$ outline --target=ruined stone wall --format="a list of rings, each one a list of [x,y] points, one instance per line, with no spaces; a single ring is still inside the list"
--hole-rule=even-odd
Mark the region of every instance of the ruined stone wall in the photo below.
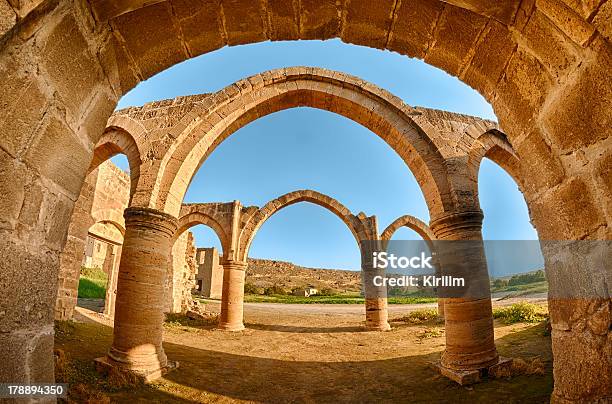
[[[196,250],[194,238],[192,233],[188,231],[180,235],[177,239],[172,249],[172,262],[169,266],[170,270],[166,282],[166,311],[172,313],[178,313],[187,311],[192,305],[192,298],[191,293],[195,286],[195,279],[197,270],[196,259]]]
[[[223,267],[220,264],[220,256],[216,248],[197,248],[196,259],[198,267],[196,277],[196,281],[201,282],[201,287],[199,291],[200,295],[206,297],[214,299],[221,299],[222,295]]]
[[[110,210],[117,214],[116,217],[122,219],[123,215],[123,210],[128,206],[130,194],[130,175],[108,160],[97,167],[98,173],[96,185],[96,190],[92,207],[92,212],[106,212]]]
[[[59,320],[66,320],[71,318],[76,303],[80,270],[82,265],[103,268],[112,271],[114,266],[114,257],[109,257],[108,244],[118,245],[122,244],[123,236],[119,228],[124,228],[122,214],[129,201],[129,175],[117,167],[110,161],[105,161],[87,176],[78,199],[70,222],[67,243],[60,257],[60,268],[58,276],[58,288],[56,304],[55,318]],[[89,258],[85,256],[88,242],[93,243],[93,251]],[[112,259],[113,264],[105,265],[107,258]]]
[[[97,181],[98,169],[88,175],[75,205],[73,214],[69,225],[66,243],[59,258],[58,287],[55,308],[55,320],[67,320],[72,318],[73,310],[76,305],[80,268],[84,258],[88,230],[92,224],[91,209],[93,202],[93,195],[95,191],[95,185]]]

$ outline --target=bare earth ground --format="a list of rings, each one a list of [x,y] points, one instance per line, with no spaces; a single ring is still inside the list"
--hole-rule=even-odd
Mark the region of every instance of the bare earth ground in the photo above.
[[[516,376],[511,379],[492,380],[469,387],[462,387],[440,376],[429,365],[438,359],[444,346],[444,338],[439,324],[410,325],[394,322],[392,332],[362,332],[363,308],[358,305],[299,305],[254,303],[245,305],[246,330],[239,333],[227,333],[208,327],[171,326],[166,329],[164,346],[169,359],[180,361],[180,367],[153,385],[125,390],[110,394],[112,402],[307,402],[367,402],[498,403],[547,402],[552,389],[552,374],[550,338],[543,336],[543,325],[525,324],[506,325],[496,324],[496,344],[502,356],[527,359],[539,357],[545,362],[545,375]],[[72,358],[87,362],[103,355],[110,345],[112,334],[109,322],[90,310],[78,308],[77,319],[80,323],[69,333],[60,333],[56,338],[56,347],[63,349]],[[398,317],[424,305],[392,306],[390,318]],[[207,309],[215,309],[214,304],[208,304]]]

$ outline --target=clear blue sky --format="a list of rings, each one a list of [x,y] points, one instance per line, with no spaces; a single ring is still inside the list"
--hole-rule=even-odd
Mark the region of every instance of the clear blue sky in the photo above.
[[[257,120],[239,130],[220,145],[205,162],[195,177],[186,195],[185,202],[229,201],[237,199],[246,205],[261,205],[278,196],[297,189],[310,188],[334,197],[355,213],[362,211],[378,217],[380,231],[400,215],[411,214],[427,222],[429,218],[424,198],[411,172],[390,147],[369,130],[352,121],[329,112],[306,108],[299,108],[279,112]],[[142,83],[122,98],[118,107],[139,106],[146,102],[185,95],[216,91],[242,78],[270,69],[300,65],[323,67],[341,71],[363,78],[397,95],[410,105],[435,108],[495,119],[491,106],[475,91],[455,78],[420,61],[389,52],[349,45],[334,40],[266,43],[226,48],[179,64]],[[262,226],[251,247],[250,256],[286,260],[305,266],[355,269],[359,267],[359,252],[351,233],[339,219],[325,209],[304,202],[281,210]],[[529,221],[526,205],[513,180],[500,168],[486,159],[481,166],[479,177],[480,202],[485,215],[483,232],[486,239],[532,240],[538,238]],[[220,245],[214,233],[203,226],[193,227],[198,246]],[[418,235],[407,229],[399,229],[393,239],[418,239]],[[115,157],[114,161],[126,168],[125,159]]]

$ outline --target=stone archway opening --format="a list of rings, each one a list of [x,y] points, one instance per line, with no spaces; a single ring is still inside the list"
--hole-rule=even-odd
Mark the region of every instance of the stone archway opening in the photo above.
[[[176,8],[168,2],[158,1],[142,6],[125,3],[119,7],[113,2],[78,3],[70,2],[10,2],[2,27],[2,76],[10,79],[3,81],[3,120],[9,134],[2,137],[2,187],[10,191],[3,204],[2,252],[9,260],[4,268],[10,298],[21,303],[7,312],[2,347],[9,350],[3,376],[17,374],[24,380],[52,378],[50,325],[59,259],[68,229],[70,212],[76,201],[94,145],[118,97],[142,80],[182,60],[228,45],[271,40],[342,38],[346,42],[393,50],[414,57],[419,57],[470,84],[489,99],[527,171],[541,166],[540,175],[527,178],[526,196],[541,238],[609,239],[609,194],[610,60],[609,2],[596,2],[591,4],[560,1],[510,2],[493,6],[487,2],[446,1],[388,2],[374,9],[359,2],[304,2],[283,10],[279,4],[260,11],[260,5],[248,1],[194,8],[189,1]],[[590,401],[610,397],[610,365],[602,353],[609,349],[609,326],[596,335],[584,331],[583,325],[592,323],[595,315],[588,304],[574,304],[579,298],[555,303],[559,314],[553,321],[553,338],[556,361],[555,400]],[[21,206],[40,206],[44,196],[46,210],[40,216],[22,215]],[[596,299],[596,312],[609,310],[609,294]],[[40,273],[46,278],[32,294],[29,286]],[[29,248],[32,239],[41,240],[40,248]],[[65,55],[70,55],[75,63],[66,63]],[[31,313],[23,308],[38,307]],[[33,188],[40,192],[25,193]]]
[[[482,159],[478,172],[479,199],[485,216],[483,224],[483,234],[485,238],[485,247],[491,283],[492,301],[526,303],[525,310],[529,309],[546,311],[549,285],[546,275],[544,258],[542,253],[543,249],[536,230],[531,224],[528,210],[519,178],[514,177],[504,164],[507,160],[502,159],[502,165],[498,164],[500,154],[493,154],[493,158],[486,157]]]
[[[169,296],[167,300],[169,306],[167,312],[172,313],[185,313],[194,305],[194,298],[220,300],[222,295],[223,275],[222,261],[224,252],[222,239],[223,233],[219,234],[215,228],[220,228],[211,226],[212,220],[202,215],[189,215],[181,217],[179,228],[174,238],[168,271],[166,292]]]
[[[363,279],[360,269],[360,243],[356,239],[352,226],[348,227],[345,219],[319,202],[306,200],[303,200],[280,206],[270,213],[252,231],[249,244],[245,253],[247,265],[245,284],[245,300],[277,301],[289,303],[318,302],[333,301],[342,297],[347,300],[363,300]],[[334,256],[334,261],[339,261],[338,253],[346,254],[346,248],[334,249],[347,244],[350,248],[351,256],[344,256],[344,262],[355,262],[350,268],[325,264],[327,258]],[[282,252],[276,251],[256,243],[263,241],[262,236],[269,240],[282,240],[285,245]],[[297,309],[295,314],[307,317],[314,315],[308,308],[312,305],[303,305],[303,309]],[[319,263],[315,266],[304,265],[306,254],[311,255]],[[269,276],[270,281],[262,282],[258,280],[261,275],[276,271],[278,275]],[[279,224],[285,221],[299,225],[291,229]],[[357,311],[365,311],[364,303],[352,305]],[[283,253],[294,258],[287,261],[278,258]],[[253,252],[263,249],[270,252],[265,256]],[[356,324],[350,330],[363,330],[362,325]],[[330,240],[330,233],[335,235],[341,231],[342,237],[336,236],[334,240]],[[307,333],[311,331],[305,324],[304,328],[297,331]],[[333,333],[334,326],[332,318],[328,329]],[[274,322],[274,325],[281,328],[288,325]],[[289,239],[299,239],[299,247]],[[307,232],[307,237],[295,234]],[[347,328],[336,325],[340,331]],[[308,224],[308,218],[313,218],[312,222]],[[299,253],[291,248],[299,248]]]

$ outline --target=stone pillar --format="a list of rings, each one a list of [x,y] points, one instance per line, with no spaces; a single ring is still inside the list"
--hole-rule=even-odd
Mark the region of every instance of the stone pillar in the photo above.
[[[228,331],[240,331],[244,329],[243,318],[244,292],[244,288],[247,264],[246,262],[230,261],[224,261],[223,266],[223,283],[221,305],[221,312],[219,324],[220,329]]]
[[[385,276],[384,270],[370,268],[362,268],[362,272],[364,281],[364,290],[366,317],[366,329],[373,331],[387,331],[391,329],[388,320],[387,291],[385,286],[374,286],[374,282],[373,280],[375,276]]]
[[[438,307],[437,305],[438,316],[442,318],[444,318],[444,298],[438,298],[437,303]]]
[[[380,275],[381,279],[385,277],[385,270],[374,267],[372,252],[382,250],[382,246],[372,240],[360,243],[362,277],[365,302],[366,318],[366,329],[373,331],[386,331],[391,329],[388,322],[387,291],[387,287],[383,285],[381,286],[375,286],[374,278]]]
[[[481,231],[483,215],[481,211],[467,211],[450,213],[432,220],[430,225],[437,238],[439,257],[444,275],[451,275],[454,267],[466,268],[466,285],[474,289],[464,297],[449,297],[442,299],[445,321],[446,348],[442,356],[440,369],[444,375],[462,384],[478,381],[481,371],[499,363],[499,358],[494,342],[494,333],[488,274]],[[444,240],[472,240],[477,242],[451,244]]]
[[[112,266],[108,276],[107,287],[105,298],[105,305],[103,314],[109,318],[114,318],[115,307],[115,303],[117,291],[117,280],[119,272],[119,266],[121,257],[121,253],[122,249],[121,245],[116,245],[118,246],[114,246],[114,250]]]
[[[162,336],[164,316],[164,286],[171,248],[171,240],[177,229],[177,219],[170,215],[150,208],[130,207],[124,211],[126,230],[118,276],[115,309],[113,343],[106,357],[99,359],[98,363],[104,367],[112,366],[135,373],[147,380],[152,380],[162,375],[169,365],[162,346]]]

